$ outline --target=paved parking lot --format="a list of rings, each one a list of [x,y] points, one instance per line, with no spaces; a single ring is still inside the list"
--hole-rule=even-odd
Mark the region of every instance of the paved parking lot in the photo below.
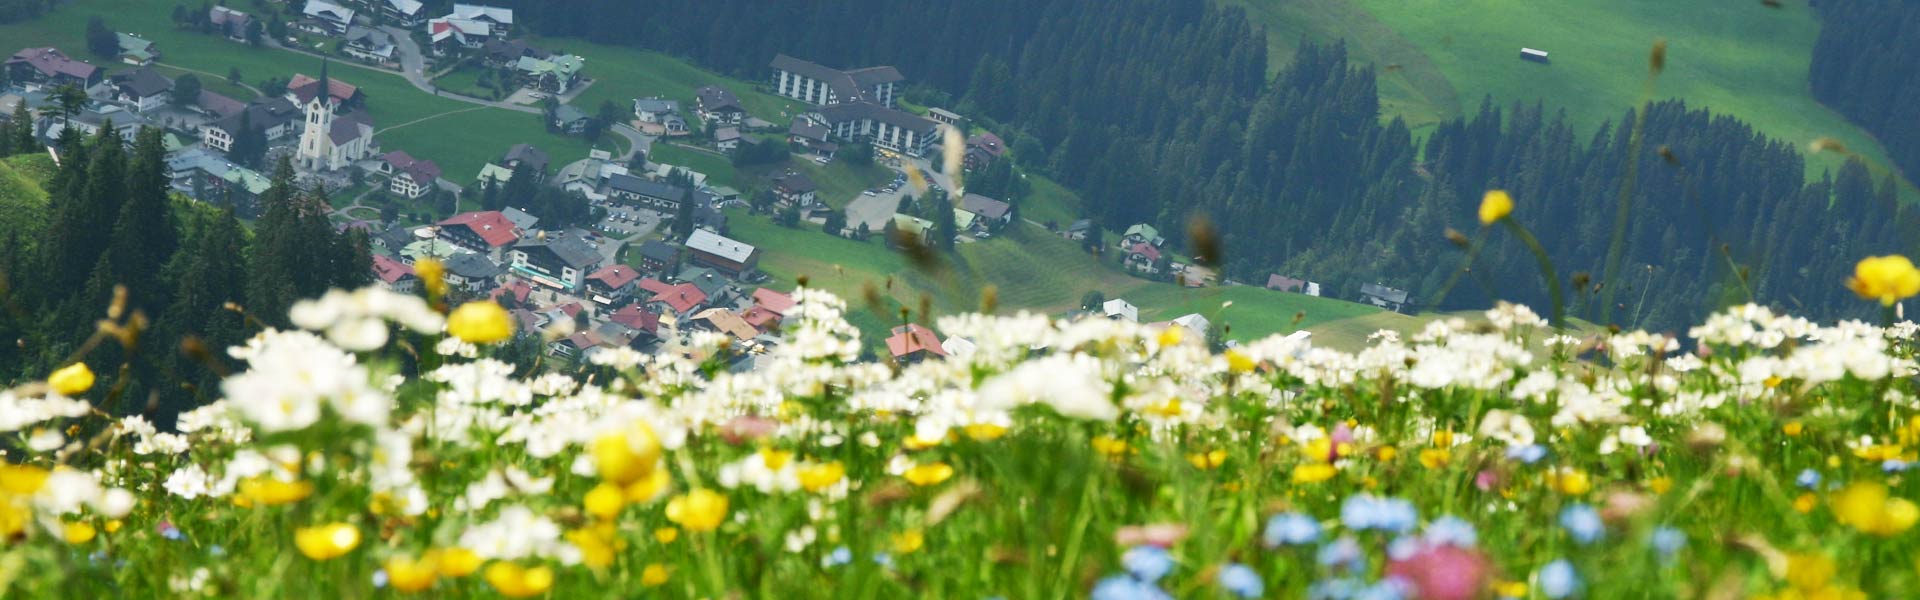
[[[664,216],[654,211],[621,206],[615,202],[603,206],[608,212],[608,216],[598,223],[598,228],[617,237],[626,238],[650,234],[659,224]]]
[[[857,228],[859,224],[866,223],[871,231],[879,232],[898,210],[899,206],[907,187],[903,185],[893,191],[877,190],[875,195],[871,196],[860,194],[848,203],[845,210],[847,217],[847,226]]]

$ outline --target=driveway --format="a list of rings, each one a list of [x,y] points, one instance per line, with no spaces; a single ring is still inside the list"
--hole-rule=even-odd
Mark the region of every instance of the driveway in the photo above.
[[[866,223],[872,232],[879,232],[898,210],[901,201],[906,192],[904,185],[902,188],[892,192],[879,191],[874,196],[859,195],[846,205],[847,226],[857,229],[859,224]]]

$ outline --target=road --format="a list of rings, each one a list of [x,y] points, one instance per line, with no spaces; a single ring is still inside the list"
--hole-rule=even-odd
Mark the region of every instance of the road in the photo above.
[[[542,114],[539,108],[485,100],[440,90],[424,75],[424,58],[419,47],[406,31],[391,27],[380,28],[393,37],[401,59],[402,70],[389,69],[324,55],[301,48],[288,46],[278,40],[268,39],[264,41],[266,45],[281,50],[329,60],[334,63],[371,71],[401,76],[422,92],[465,103],[532,114]]]

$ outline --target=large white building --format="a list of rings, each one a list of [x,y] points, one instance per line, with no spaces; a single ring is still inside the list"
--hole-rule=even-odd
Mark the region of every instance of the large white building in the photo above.
[[[299,145],[298,162],[308,170],[325,171],[338,170],[371,156],[373,152],[373,126],[365,112],[355,111],[342,115],[335,112],[337,104],[330,94],[317,94],[304,106],[305,122]]]
[[[890,66],[870,67],[846,71],[831,68],[778,53],[769,66],[774,70],[773,82],[777,94],[816,105],[827,105],[865,101],[889,108],[894,107],[895,86],[905,79],[898,70]]]
[[[874,147],[915,156],[924,156],[938,139],[939,124],[929,119],[869,102],[863,101],[822,106],[802,116],[828,128],[833,137],[844,140],[870,143]]]

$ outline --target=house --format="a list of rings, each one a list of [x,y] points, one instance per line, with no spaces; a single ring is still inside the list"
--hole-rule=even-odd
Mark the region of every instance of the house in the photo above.
[[[592,117],[582,110],[571,105],[561,105],[554,110],[552,123],[553,129],[569,134],[581,134],[588,128]]]
[[[563,94],[571,90],[578,82],[586,59],[573,55],[555,55],[548,58],[537,58],[530,56],[523,56],[516,61],[514,68],[519,77],[530,87],[553,94]]]
[[[232,41],[244,42],[250,18],[246,13],[224,6],[215,5],[209,9],[207,18],[208,22],[212,27],[220,29],[225,37]]]
[[[965,153],[963,157],[964,168],[968,170],[976,170],[989,166],[1003,155],[1006,149],[1004,142],[996,135],[990,132],[984,132],[967,138]]]
[[[752,295],[753,305],[742,316],[750,324],[764,332],[771,331],[777,327],[782,319],[796,308],[797,304],[790,295],[766,287],[762,287],[755,290]]]
[[[506,248],[518,241],[521,233],[500,211],[476,211],[456,215],[438,223],[438,237],[460,247],[498,259],[503,256]]]
[[[412,266],[385,255],[377,254],[372,257],[372,270],[376,280],[381,286],[393,291],[403,293],[410,293],[415,289],[418,279]]]
[[[1361,285],[1361,293],[1359,301],[1392,311],[1399,312],[1407,305],[1409,296],[1408,292],[1378,284],[1367,283]]]
[[[1173,319],[1170,324],[1182,327],[1188,333],[1199,337],[1204,343],[1210,329],[1211,322],[1203,316],[1197,313],[1192,313]]]
[[[585,283],[585,275],[597,269],[605,258],[595,246],[578,236],[568,235],[550,239],[526,239],[512,247],[511,264],[513,269],[537,283],[559,289],[569,291],[581,289]]]
[[[609,322],[619,324],[628,330],[630,334],[643,333],[648,336],[657,337],[660,318],[660,314],[647,310],[639,304],[629,304],[613,312],[608,318]],[[638,341],[638,335],[633,336]]]
[[[802,117],[796,117],[791,123],[788,134],[788,140],[791,145],[800,147],[811,153],[825,157],[832,157],[839,149],[838,145],[829,140],[831,131],[824,125]]]
[[[922,245],[932,245],[934,240],[932,234],[934,225],[932,221],[900,213],[895,213],[892,220],[896,233],[895,239],[886,240],[890,244],[894,244],[900,239],[910,235]]]
[[[777,200],[777,205],[784,208],[789,206],[801,209],[806,209],[818,204],[817,195],[817,186],[806,174],[798,172],[790,172],[774,181],[772,191]]]
[[[390,173],[389,191],[405,198],[413,199],[422,197],[435,188],[442,171],[432,160],[416,159],[405,152],[397,150],[382,156],[382,170]]]
[[[69,58],[54,47],[24,48],[10,57],[5,63],[8,79],[16,84],[23,84],[29,91],[71,85],[85,89],[101,83],[104,77],[102,69],[82,61]]]
[[[523,58],[547,59],[553,56],[551,52],[529,44],[522,40],[502,40],[496,39],[485,42],[481,47],[483,60],[488,66],[499,68],[511,67],[515,65]]]
[[[418,0],[370,0],[370,2],[387,21],[403,28],[419,27],[426,17],[423,3]]]
[[[821,106],[807,113],[807,117],[826,126],[834,138],[846,141],[865,142],[881,149],[908,154],[915,157],[924,156],[938,139],[938,122],[871,102],[859,101]]]
[[[355,11],[325,0],[307,0],[302,12],[304,18],[295,26],[320,35],[343,36],[354,23]]]
[[[745,117],[746,112],[735,95],[731,92],[717,86],[708,85],[696,90],[696,115],[705,122],[713,123],[740,124]]]
[[[756,268],[759,255],[758,249],[754,246],[725,237],[705,229],[695,229],[685,243],[692,264],[708,266],[732,276],[737,277]]]
[[[505,167],[495,164],[484,164],[476,179],[483,186],[490,183],[494,185],[502,185],[512,179],[513,171]]]
[[[259,100],[243,105],[241,109],[216,120],[202,125],[201,130],[202,141],[205,146],[223,152],[229,152],[235,140],[249,127],[260,130],[268,142],[276,141],[290,134],[296,129],[295,122],[300,119],[301,111],[291,103],[281,98]]]
[[[257,213],[257,198],[271,187],[271,179],[260,173],[234,164],[215,152],[204,148],[195,148],[174,153],[167,158],[171,188],[212,205],[232,205],[238,214],[244,217],[251,217]]]
[[[150,68],[143,67],[113,75],[110,79],[114,92],[114,100],[127,104],[134,112],[144,112],[166,106],[171,100],[171,92],[173,81]]]
[[[729,335],[738,343],[749,343],[759,336],[761,332],[732,310],[725,308],[709,308],[692,315],[691,319],[694,325],[699,328]]]
[[[982,230],[996,230],[1001,227],[1012,222],[1013,216],[1012,206],[1008,203],[977,194],[969,193],[963,196],[959,209],[976,217],[977,221],[976,225]]]
[[[517,231],[534,231],[540,219],[538,217],[516,208],[508,207],[501,210],[502,215],[515,227]]]
[[[903,363],[915,363],[932,356],[946,357],[945,350],[937,334],[923,325],[914,323],[895,327],[890,330],[891,335],[886,340],[888,351],[895,361]]]
[[[889,66],[870,67],[846,71],[834,69],[778,53],[769,65],[774,72],[772,80],[776,94],[816,105],[827,105],[856,102],[868,102],[889,108],[894,106],[895,86],[905,79],[898,70]]]
[[[511,147],[503,157],[500,164],[509,169],[525,166],[532,173],[544,180],[551,159],[547,153],[530,144],[520,143]]]
[[[586,276],[586,289],[592,300],[599,304],[611,306],[625,299],[631,295],[640,276],[636,268],[622,264],[612,264],[601,268]]]
[[[603,342],[602,338],[594,331],[580,331],[555,341],[548,345],[549,351],[552,355],[564,358],[571,358],[584,356],[587,351],[600,346]]]
[[[37,128],[43,141],[51,147],[67,127],[72,127],[88,136],[93,136],[109,125],[116,131],[125,144],[133,143],[140,128],[154,124],[137,113],[130,113],[114,105],[106,105],[97,110],[83,109],[69,119],[63,119],[53,111],[43,111]]]
[[[514,13],[512,9],[480,5],[461,4],[455,3],[447,18],[485,23],[491,27],[493,36],[504,38],[512,29],[514,22]]]
[[[1123,299],[1116,298],[1108,300],[1102,305],[1101,314],[1107,318],[1134,322],[1138,322],[1138,307]]]
[[[649,279],[641,281],[641,287],[650,291],[651,295],[646,302],[650,309],[663,314],[672,314],[678,317],[685,318],[707,305],[708,297],[699,287],[689,283],[669,285]],[[647,281],[651,281],[655,284],[649,287]]]
[[[335,112],[342,113],[364,106],[365,94],[356,86],[337,79],[328,78],[326,84],[327,94]],[[301,73],[296,73],[289,82],[284,96],[291,104],[303,107],[312,102],[320,93],[321,84],[319,80]]]
[[[649,240],[639,246],[638,252],[641,256],[641,269],[650,272],[662,272],[677,259],[678,250],[673,246],[657,240]]]
[[[492,26],[485,22],[458,18],[441,17],[429,20],[426,26],[430,45],[436,54],[442,55],[459,48],[473,49],[481,47],[493,37]]]
[[[963,133],[968,129],[968,122],[963,116],[948,110],[936,107],[929,107],[927,110],[928,118],[938,123],[955,129]]]
[[[1319,284],[1301,279],[1297,279],[1276,274],[1270,274],[1265,286],[1268,289],[1278,291],[1300,293],[1313,296],[1319,296]]]
[[[1090,236],[1095,227],[1091,219],[1083,218],[1075,221],[1068,226],[1063,235],[1065,238],[1073,240],[1083,240]]]
[[[662,124],[665,118],[677,114],[679,109],[678,101],[655,98],[648,98],[644,99],[634,99],[633,108],[636,119],[643,123]]]
[[[1136,242],[1129,247],[1125,258],[1125,265],[1129,268],[1135,269],[1150,274],[1158,271],[1157,263],[1162,259],[1163,255],[1159,248],[1146,242]]]
[[[1550,64],[1549,56],[1548,52],[1530,48],[1523,47],[1520,51],[1520,57],[1524,60],[1545,64]]]
[[[119,57],[122,62],[132,65],[141,66],[150,64],[160,57],[160,52],[153,42],[134,34],[115,32],[120,51]]]
[[[681,203],[689,200],[689,189],[641,178],[630,175],[616,173],[607,178],[607,191],[609,198],[634,205],[672,214],[677,212]]]
[[[733,126],[717,128],[714,133],[714,138],[716,149],[722,152],[731,152],[737,149],[741,143],[742,137],[738,128]]]
[[[1165,240],[1158,234],[1157,229],[1150,225],[1142,223],[1130,226],[1122,235],[1121,245],[1125,247],[1140,243],[1145,243],[1157,247],[1163,245]]]
[[[514,279],[493,290],[489,297],[504,304],[506,299],[511,298],[514,305],[525,305],[531,295],[532,287],[525,280]],[[528,328],[538,328],[537,325]],[[532,314],[530,310],[525,312]]]
[[[498,263],[484,255],[470,252],[459,252],[444,261],[447,284],[451,286],[478,294],[488,293],[501,283],[504,278],[505,270]]]
[[[197,113],[217,119],[228,117],[245,109],[247,104],[229,97],[207,90],[203,88],[193,103],[187,107]]]
[[[342,50],[348,55],[365,61],[383,65],[394,64],[396,56],[397,48],[391,36],[384,31],[372,28],[356,26],[349,27]]]

